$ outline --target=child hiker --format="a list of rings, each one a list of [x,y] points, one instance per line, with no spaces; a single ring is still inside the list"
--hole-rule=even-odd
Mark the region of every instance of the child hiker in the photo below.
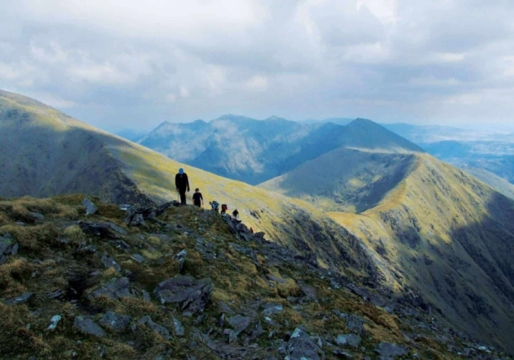
[[[193,195],[193,202],[195,206],[201,207],[203,204],[203,197],[200,191],[199,192],[199,188],[197,188],[196,187],[195,192]]]

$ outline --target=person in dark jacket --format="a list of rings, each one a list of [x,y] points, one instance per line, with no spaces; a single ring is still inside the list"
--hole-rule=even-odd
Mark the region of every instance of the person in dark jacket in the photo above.
[[[194,205],[198,207],[202,207],[203,203],[203,197],[200,191],[199,192],[199,188],[197,188],[196,187],[195,192],[193,195],[193,199]]]
[[[180,168],[178,173],[176,174],[175,181],[176,188],[180,195],[180,199],[181,205],[186,205],[186,189],[188,193],[190,190],[190,188],[187,174],[184,172],[183,168]]]

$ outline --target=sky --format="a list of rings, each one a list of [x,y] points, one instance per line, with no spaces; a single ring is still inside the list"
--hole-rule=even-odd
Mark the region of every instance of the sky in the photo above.
[[[273,115],[295,120],[335,117],[362,117],[381,122],[508,128],[514,124],[514,2],[510,0],[223,0],[144,0],[0,0],[0,88],[35,98],[79,119],[109,131],[125,129],[150,130],[164,121],[185,122],[201,119],[210,120],[229,113],[265,119]]]

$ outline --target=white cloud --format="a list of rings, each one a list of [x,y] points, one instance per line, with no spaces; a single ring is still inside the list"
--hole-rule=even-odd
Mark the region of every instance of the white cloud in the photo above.
[[[190,92],[189,91],[186,87],[182,86],[180,88],[180,93],[181,97],[186,98],[190,96]]]
[[[416,2],[405,0],[203,0],[180,1],[92,0],[45,0],[0,0],[0,86],[41,97],[96,125],[112,128],[139,126],[141,117],[154,122],[213,118],[225,112],[237,112],[263,118],[275,113],[292,118],[335,116],[364,116],[384,121],[418,118],[448,123],[457,118],[471,122],[479,121],[492,105],[497,121],[511,121],[512,108],[497,99],[509,100],[507,89],[514,89],[514,37],[511,21],[514,14],[514,3],[503,0],[492,2],[453,0]]]
[[[257,75],[252,77],[246,82],[246,87],[251,90],[258,91],[263,91],[267,89],[268,87],[268,80],[266,77]]]

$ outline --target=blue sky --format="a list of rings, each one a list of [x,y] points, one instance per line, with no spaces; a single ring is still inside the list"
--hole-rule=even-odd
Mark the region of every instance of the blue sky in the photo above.
[[[190,0],[186,1],[80,0],[0,0],[0,88],[34,97],[86,122],[108,130],[128,128],[151,129],[163,121],[190,121],[200,118],[208,120],[226,113],[234,113],[259,118],[275,115],[291,119],[338,117],[365,117],[381,122],[400,122],[505,128],[514,125],[514,2],[502,0],[488,2],[475,0],[304,0]]]

